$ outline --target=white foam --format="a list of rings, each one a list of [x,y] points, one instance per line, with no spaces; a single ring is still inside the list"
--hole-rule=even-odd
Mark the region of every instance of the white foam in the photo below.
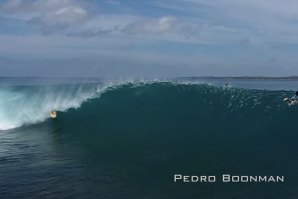
[[[79,108],[81,105],[83,103],[89,99],[99,97],[102,92],[108,87],[104,86],[95,86],[91,87],[81,86],[73,86],[65,87],[64,88],[54,87],[34,87],[20,88],[18,89],[11,87],[0,88],[0,130],[5,130],[19,127],[25,125],[41,122],[49,118],[49,114],[52,110],[61,111],[66,111],[71,108]]]

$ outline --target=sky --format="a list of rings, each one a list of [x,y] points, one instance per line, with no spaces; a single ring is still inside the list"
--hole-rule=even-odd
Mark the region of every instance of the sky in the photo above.
[[[298,75],[298,1],[292,0],[145,0],[0,0],[0,76],[83,77],[163,77],[208,76],[293,76]]]

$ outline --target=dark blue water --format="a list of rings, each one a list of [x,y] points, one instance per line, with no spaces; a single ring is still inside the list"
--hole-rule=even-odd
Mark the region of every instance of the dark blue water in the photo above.
[[[58,82],[51,80],[38,80],[2,79],[0,89],[0,156],[0,198],[212,198],[297,198],[298,159],[297,152],[297,122],[298,106],[288,106],[282,99],[293,94],[297,80],[287,80],[205,79],[178,79],[163,81],[131,81],[75,80]],[[215,183],[173,183],[173,174],[196,175],[215,175],[219,177],[225,173],[236,175],[278,175],[286,177],[284,183],[223,183],[219,181]],[[48,113],[52,109],[58,110],[58,119],[49,119]]]

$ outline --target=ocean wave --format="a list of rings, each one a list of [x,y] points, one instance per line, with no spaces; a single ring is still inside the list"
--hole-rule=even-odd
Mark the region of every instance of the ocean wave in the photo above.
[[[104,93],[111,90],[133,91],[134,95],[139,96],[143,94],[156,96],[150,99],[159,100],[160,109],[164,109],[161,107],[166,105],[165,97],[168,101],[177,100],[184,101],[183,97],[192,98],[181,103],[197,103],[197,108],[207,112],[216,110],[221,111],[220,115],[224,115],[228,112],[240,112],[258,108],[255,114],[261,114],[273,107],[276,109],[285,104],[281,100],[288,93],[279,91],[266,91],[242,89],[209,85],[202,82],[175,82],[155,80],[120,80],[101,83],[91,83],[83,84],[39,86],[14,86],[0,87],[0,130],[5,130],[42,122],[49,118],[49,113],[53,110],[61,112],[66,112],[70,109],[78,109],[85,102],[91,99],[98,98]],[[164,94],[172,92],[169,96]],[[120,98],[119,103],[123,100]],[[147,107],[141,107],[144,109]]]

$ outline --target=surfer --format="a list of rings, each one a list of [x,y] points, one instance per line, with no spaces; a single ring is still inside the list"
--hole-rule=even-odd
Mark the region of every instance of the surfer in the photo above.
[[[298,90],[295,95],[291,98],[285,98],[284,101],[285,101],[290,105],[294,105],[298,104]]]
[[[57,117],[57,112],[55,111],[51,111],[50,113],[50,117],[54,119],[55,118]]]

